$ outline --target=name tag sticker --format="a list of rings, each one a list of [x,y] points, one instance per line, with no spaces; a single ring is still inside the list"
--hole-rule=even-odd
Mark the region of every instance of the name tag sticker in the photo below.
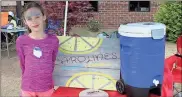
[[[40,48],[38,47],[34,47],[33,51],[33,55],[38,58],[41,58],[42,54],[42,52]]]

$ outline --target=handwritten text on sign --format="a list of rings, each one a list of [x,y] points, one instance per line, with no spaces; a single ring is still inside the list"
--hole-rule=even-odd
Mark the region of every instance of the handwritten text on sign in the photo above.
[[[118,61],[119,56],[116,56],[118,55],[114,52],[112,53],[103,53],[95,55],[87,55],[83,56],[85,55],[79,56],[80,55],[74,56],[58,56],[57,60],[62,64],[69,64],[82,63],[97,62],[104,60],[112,60],[117,59]]]
[[[79,88],[91,88],[107,90],[116,90],[115,83],[116,85],[116,81],[120,79],[120,48],[119,39],[104,39],[88,37],[66,37],[60,36],[58,37],[60,41],[59,53],[57,57],[56,62],[54,73],[54,77],[55,85],[58,86],[74,87]]]

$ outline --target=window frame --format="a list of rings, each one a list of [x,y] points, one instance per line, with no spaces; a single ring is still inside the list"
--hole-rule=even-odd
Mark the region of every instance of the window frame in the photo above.
[[[150,9],[147,11],[142,11],[140,10],[141,11],[136,10],[138,11],[132,11],[130,10],[130,6],[131,2],[135,1],[133,2],[137,2],[137,6],[138,6],[140,2],[144,2],[143,1],[137,1],[133,0],[134,1],[128,1],[129,2],[128,5],[128,11],[131,12],[151,12],[151,1],[148,1],[147,2],[149,2],[149,6],[148,7],[146,7]],[[145,3],[147,1],[144,1]],[[141,8],[140,5],[139,8]]]
[[[93,6],[90,2],[97,2],[97,7],[96,11],[94,9],[93,12],[100,12],[99,11],[99,1],[90,1],[88,2],[92,5],[93,8]]]

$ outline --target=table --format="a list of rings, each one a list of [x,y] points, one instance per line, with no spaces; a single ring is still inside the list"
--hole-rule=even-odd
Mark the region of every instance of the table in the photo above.
[[[59,88],[55,90],[55,91],[52,95],[51,97],[79,97],[79,93],[83,90],[85,89],[81,88],[78,88],[64,87],[59,87]],[[109,90],[105,91],[109,94],[109,97],[128,97],[126,95],[122,95],[116,91],[110,91]],[[150,97],[160,97],[158,96],[151,94]]]
[[[14,41],[12,40],[13,41],[9,43],[8,40],[8,33],[15,33],[16,34],[20,32],[24,32],[28,30],[24,28],[19,27],[21,28],[11,29],[1,29],[1,32],[5,35],[6,39],[6,49],[8,57],[9,59],[9,44],[11,44],[15,43],[16,39]]]

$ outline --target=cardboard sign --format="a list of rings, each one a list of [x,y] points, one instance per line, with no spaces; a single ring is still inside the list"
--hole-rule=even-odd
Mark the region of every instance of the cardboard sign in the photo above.
[[[105,38],[105,39],[89,37],[84,37],[58,36],[60,43],[60,45],[55,67],[54,76],[55,85],[58,86],[72,87],[81,88],[90,88],[94,89],[111,90],[116,90],[116,81],[120,79],[120,44],[119,39],[113,39]]]
[[[8,12],[1,12],[1,26],[7,25],[8,23]]]

